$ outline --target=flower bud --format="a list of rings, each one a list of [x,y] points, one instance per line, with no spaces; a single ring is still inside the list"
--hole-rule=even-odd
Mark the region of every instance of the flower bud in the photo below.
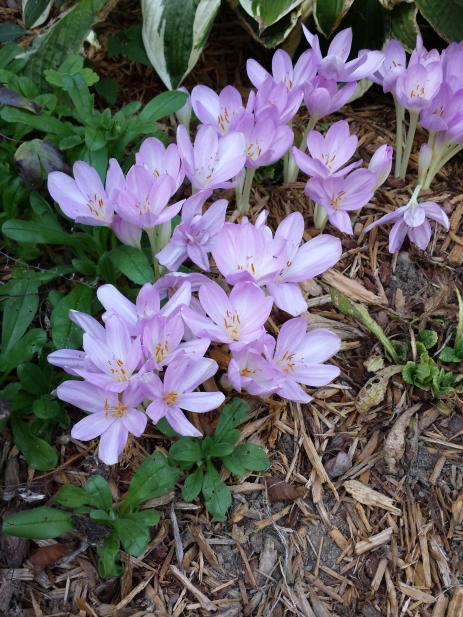
[[[385,144],[376,150],[369,164],[368,169],[376,175],[376,189],[384,183],[388,177],[391,171],[393,148],[389,145]]]

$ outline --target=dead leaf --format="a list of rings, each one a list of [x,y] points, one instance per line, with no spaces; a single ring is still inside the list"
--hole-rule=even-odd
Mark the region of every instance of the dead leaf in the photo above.
[[[352,465],[352,460],[349,454],[345,452],[341,451],[337,453],[336,457],[329,459],[324,465],[326,471],[329,477],[333,479],[343,475]]]
[[[359,412],[364,413],[383,402],[390,378],[394,375],[402,371],[402,366],[396,365],[392,365],[380,371],[367,381],[358,394],[356,404],[356,406]]]
[[[413,406],[404,412],[400,416],[391,429],[385,441],[383,450],[385,462],[390,473],[396,473],[397,469],[397,463],[403,456],[405,449],[405,433],[406,431],[412,416],[420,409],[422,403],[420,403]]]
[[[30,561],[34,567],[44,569],[49,567],[69,553],[70,551],[69,545],[57,543],[47,546],[38,548],[30,557]]]
[[[382,305],[384,304],[383,300],[379,296],[368,290],[358,282],[349,278],[337,271],[333,270],[329,270],[323,274],[321,278],[329,285],[335,288],[342,293],[346,294],[351,300],[360,302],[364,304]]]
[[[307,492],[304,486],[297,487],[288,483],[282,479],[276,478],[267,478],[266,481],[268,499],[270,503],[289,501],[294,501],[302,496]]]

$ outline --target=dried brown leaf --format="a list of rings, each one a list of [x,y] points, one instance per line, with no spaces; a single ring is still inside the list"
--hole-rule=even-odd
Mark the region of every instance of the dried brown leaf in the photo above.
[[[305,494],[306,490],[303,486],[296,487],[279,478],[267,478],[266,481],[268,499],[270,503],[289,501],[294,501]]]

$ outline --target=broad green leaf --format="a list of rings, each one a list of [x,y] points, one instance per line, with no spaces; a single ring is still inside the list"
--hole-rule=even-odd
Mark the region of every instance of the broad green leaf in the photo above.
[[[233,429],[223,434],[220,438],[213,437],[208,448],[208,455],[212,457],[222,458],[222,457],[230,455],[234,451],[235,447],[238,442],[240,438],[240,431],[237,429]]]
[[[69,234],[59,227],[52,227],[47,223],[42,223],[39,221],[11,219],[5,222],[2,227],[3,234],[9,238],[21,243],[42,244],[52,244],[68,246],[78,244],[81,237],[85,234]]]
[[[303,0],[239,0],[240,5],[246,12],[250,16],[257,21],[262,30],[267,27],[272,25],[301,4]]]
[[[143,523],[137,520],[134,520],[134,517],[129,515],[127,518],[120,518],[115,521],[114,525],[121,543],[125,551],[136,557],[143,553],[150,540],[149,527]]]
[[[182,497],[185,501],[190,502],[197,498],[201,490],[204,476],[202,468],[197,468],[194,472],[188,475],[184,483],[182,490]]]
[[[449,42],[454,41],[460,42],[463,38],[463,7],[462,3],[455,0],[416,0],[416,5],[423,16],[431,25],[442,38]]]
[[[0,116],[5,122],[21,124],[27,126],[29,131],[36,130],[44,133],[48,133],[62,137],[68,134],[71,130],[71,126],[57,118],[47,115],[44,113],[39,114],[8,106],[0,109]]]
[[[120,544],[117,532],[114,529],[110,536],[106,537],[102,545],[97,548],[97,552],[99,556],[98,566],[100,575],[105,578],[119,576],[122,574],[122,568],[116,563],[119,555],[119,548]]]
[[[22,0],[22,16],[24,24],[28,28],[35,28],[43,24],[48,18],[51,8],[53,4],[53,0]]]
[[[416,42],[416,38],[419,32],[418,24],[416,20],[417,14],[417,8],[415,3],[408,3],[404,2],[395,6],[391,12],[386,14],[385,19],[390,21],[389,22],[390,37],[400,40],[406,48],[410,51],[415,47]]]
[[[43,140],[35,139],[22,143],[16,151],[14,157],[23,185],[30,189],[39,189],[47,178],[49,173],[55,171],[69,172],[70,170],[64,155],[55,145]]]
[[[262,447],[252,443],[246,443],[237,447],[231,455],[223,458],[223,462],[227,469],[236,475],[241,476],[247,471],[264,471],[269,468],[270,464],[269,460]]]
[[[154,123],[160,119],[170,115],[182,107],[185,103],[187,99],[187,95],[183,92],[179,91],[167,91],[162,93],[150,100],[140,113],[138,117],[139,121]]]
[[[200,56],[204,47],[215,17],[220,5],[220,0],[142,0],[143,26],[142,32],[143,40],[148,57],[154,68],[168,89],[177,88],[196,63]]]
[[[42,471],[46,471],[55,467],[58,460],[57,451],[44,440],[38,437],[31,432],[30,425],[20,420],[13,415],[11,419],[11,422],[15,444],[25,457],[30,467]]]
[[[112,506],[112,494],[108,482],[100,475],[94,475],[87,480],[84,486],[84,489],[87,494],[91,496],[92,502],[95,506],[104,510],[109,510]]]
[[[167,459],[159,452],[155,452],[144,460],[142,464],[138,467],[130,483],[126,497],[119,511],[123,513],[131,508],[137,506],[143,502],[153,498],[162,496],[173,488],[179,476],[179,470],[169,465]]]
[[[134,247],[126,245],[122,245],[115,248],[111,253],[111,259],[115,267],[119,269],[123,274],[133,282],[140,285],[153,281],[153,271],[147,257],[143,251]]]
[[[22,28],[18,25],[14,23],[0,23],[0,43],[3,43],[16,40],[18,38],[25,35],[28,32]]]
[[[74,509],[92,503],[92,497],[81,487],[71,484],[67,484],[60,487],[54,498],[55,502],[62,506]]]
[[[438,334],[434,330],[426,329],[419,332],[417,337],[417,341],[418,341],[424,345],[425,349],[430,349],[435,346],[438,340]]]
[[[41,397],[35,400],[32,407],[32,411],[36,417],[45,420],[53,419],[59,416],[61,412],[61,406],[59,401],[49,394],[46,394]]]
[[[457,355],[455,349],[449,346],[445,346],[442,350],[439,355],[439,359],[445,363],[459,363],[463,361],[463,355],[461,356]]]
[[[169,459],[171,459],[175,462],[183,462],[194,463],[202,459],[202,453],[200,440],[188,437],[183,437],[176,442],[170,447],[169,454]]]
[[[40,396],[44,394],[48,394],[50,390],[49,375],[45,372],[36,364],[28,362],[17,367],[17,374],[23,388],[28,392],[37,396]]]
[[[91,519],[103,524],[108,524],[108,523],[112,525],[112,520],[111,515],[107,512],[103,510],[99,509],[95,510],[94,509],[90,510],[89,515]]]
[[[140,524],[150,527],[154,526],[158,524],[160,519],[160,513],[153,509],[145,509],[130,514],[125,517],[129,520],[132,520]]]
[[[0,105],[4,105],[18,108],[26,110],[36,115],[40,110],[39,106],[34,102],[22,96],[16,92],[6,87],[1,86],[0,89]]]
[[[73,526],[71,522],[70,513],[65,512],[49,507],[39,507],[31,510],[19,512],[4,518],[2,531],[8,535],[32,539],[53,539],[73,530]]]
[[[244,420],[251,407],[243,400],[235,397],[229,404],[225,405],[220,414],[218,422],[213,436],[215,441],[220,441],[223,436],[231,430],[239,426]]]
[[[67,11],[63,13],[55,23],[41,35],[37,36],[31,49],[25,52],[22,56],[28,60],[24,70],[26,74],[39,84],[44,82],[43,73],[44,69],[52,68],[57,69],[69,54],[78,52],[84,39],[88,34],[92,27],[100,18],[99,13],[105,4],[105,0],[81,0]]]
[[[315,22],[318,30],[327,38],[335,31],[342,19],[352,4],[354,0],[315,0],[314,13]]]
[[[51,329],[53,342],[57,349],[66,348],[76,348],[80,347],[82,340],[82,330],[69,319],[69,310],[73,309],[88,313],[91,311],[91,306],[95,291],[91,288],[83,285],[77,285],[73,290],[62,299],[52,311],[51,320]]]
[[[8,373],[22,363],[30,361],[35,354],[41,351],[46,342],[47,338],[46,332],[39,328],[33,328],[26,333],[15,345],[0,355],[0,372]]]
[[[29,279],[25,280],[21,279],[13,282],[3,306],[2,343],[2,351],[4,352],[13,347],[26,331],[34,318],[37,311],[39,302],[38,291],[40,282]]]
[[[141,24],[135,24],[108,37],[108,45],[107,54],[109,58],[122,53],[130,59],[147,66],[151,66],[143,44]]]
[[[217,521],[224,521],[226,513],[232,502],[231,492],[229,488],[220,478],[219,474],[212,465],[208,465],[208,468],[204,476],[202,490],[205,500],[205,504],[208,511]]]

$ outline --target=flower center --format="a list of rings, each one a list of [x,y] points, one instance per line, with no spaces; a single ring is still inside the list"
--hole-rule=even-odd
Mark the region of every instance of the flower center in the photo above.
[[[108,364],[110,369],[110,372],[115,379],[120,382],[128,381],[129,376],[125,368],[125,364],[123,360],[119,359],[113,358],[113,360],[108,360]]]
[[[167,405],[168,404],[174,404],[176,401],[178,396],[176,392],[170,392],[165,395],[164,399]]]
[[[111,407],[107,399],[106,399],[104,403],[104,413],[106,417],[110,416],[113,417],[120,418],[124,416],[126,412],[128,407],[119,400],[115,407]]]
[[[295,356],[294,352],[290,354],[287,350],[285,352],[281,358],[280,357],[279,364],[282,366],[283,372],[288,373],[294,370],[296,364],[294,360]]]
[[[339,208],[342,202],[342,200],[345,195],[345,191],[340,191],[337,195],[333,196],[330,203],[331,205],[335,210]]]
[[[251,369],[247,367],[245,367],[240,371],[240,375],[244,377],[249,377],[256,374],[256,370],[255,369]]]
[[[236,311],[232,313],[231,311],[227,310],[224,319],[224,326],[226,330],[228,335],[232,340],[236,341],[240,341],[240,334],[239,327],[241,323],[238,313]]]
[[[228,126],[230,122],[230,120],[229,111],[227,107],[224,107],[222,113],[217,117],[217,121],[220,128],[222,132],[224,132]]]
[[[167,339],[164,343],[165,344],[157,343],[157,344],[153,353],[154,358],[157,364],[160,364],[167,354],[169,347]]]
[[[322,160],[325,165],[331,170],[333,165],[336,158],[336,154],[334,154],[326,153],[322,155]]]
[[[92,214],[98,219],[105,220],[104,204],[104,200],[100,197],[95,194],[87,201],[87,206]]]

